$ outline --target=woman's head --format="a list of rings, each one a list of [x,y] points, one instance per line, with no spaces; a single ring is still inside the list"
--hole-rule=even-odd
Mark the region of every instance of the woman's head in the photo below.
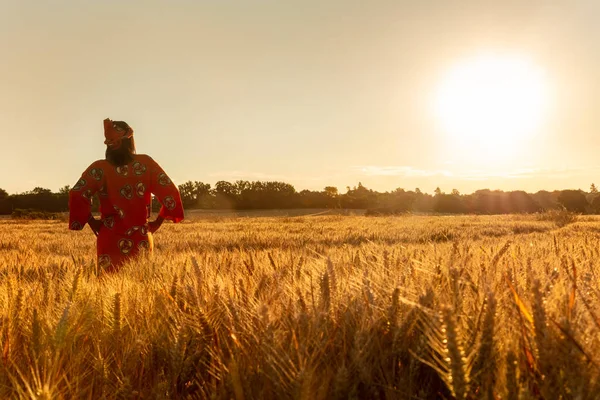
[[[105,143],[107,145],[106,154],[106,160],[116,166],[122,166],[132,161],[133,161],[133,156],[136,152],[135,143],[133,136],[133,130],[125,121],[113,121],[109,119],[104,119]]]

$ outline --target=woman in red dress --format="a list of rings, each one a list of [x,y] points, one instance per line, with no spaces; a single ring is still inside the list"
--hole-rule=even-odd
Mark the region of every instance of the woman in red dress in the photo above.
[[[178,189],[159,165],[148,155],[136,154],[132,128],[125,122],[106,119],[104,123],[104,132],[106,140],[106,159],[96,161],[90,165],[70,192],[69,199],[69,230],[81,230],[87,222],[97,236],[97,255],[99,268],[106,271],[116,271],[126,260],[142,251],[153,251],[152,233],[158,229],[165,219],[177,223],[183,220],[184,212]],[[156,196],[162,205],[156,220],[150,221],[152,194]],[[95,219],[91,213],[92,198],[97,192],[100,202],[101,220]]]

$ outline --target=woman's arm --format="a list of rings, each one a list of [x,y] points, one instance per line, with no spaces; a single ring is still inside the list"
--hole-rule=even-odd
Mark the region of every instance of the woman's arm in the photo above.
[[[82,230],[86,223],[90,223],[91,209],[92,199],[94,195],[99,189],[102,183],[104,173],[102,169],[98,166],[98,162],[94,162],[84,173],[69,193],[69,229],[74,230]],[[93,221],[90,225],[94,231],[92,224],[97,226]]]
[[[87,222],[90,227],[96,236],[98,236],[100,230],[102,225],[102,221],[100,220],[95,219],[93,215],[90,212]]]
[[[151,173],[151,192],[156,195],[157,198],[162,205],[156,220],[161,222],[156,222],[158,229],[164,220],[170,220],[177,223],[184,219],[184,211],[179,191],[177,187],[170,179],[163,169],[153,160],[150,157]]]
[[[149,229],[150,232],[153,233],[157,231],[161,226],[164,221],[164,218],[161,216],[159,214],[155,220],[148,223]]]

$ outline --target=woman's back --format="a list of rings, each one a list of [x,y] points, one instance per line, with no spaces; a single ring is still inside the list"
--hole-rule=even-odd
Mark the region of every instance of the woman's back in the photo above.
[[[123,232],[133,226],[140,226],[146,224],[150,216],[151,192],[156,191],[157,175],[157,164],[147,155],[134,155],[133,161],[123,166],[114,166],[105,160],[100,160],[92,164],[89,176],[97,181],[99,185],[98,192],[102,217],[105,222],[113,226],[115,230]],[[167,177],[163,183],[170,183]]]
[[[179,222],[185,217],[178,190],[160,166],[148,155],[128,153],[128,162],[121,165],[105,160],[98,160],[90,165],[70,192],[69,206],[70,210],[69,229],[80,230],[88,223],[100,226],[97,228],[91,227],[98,236],[98,261],[101,268],[117,267],[127,258],[141,250],[152,250],[153,244],[148,222],[151,213],[152,193],[162,205],[157,219],[158,225],[153,226],[155,230],[164,219]],[[91,216],[91,201],[96,192],[99,198],[102,217],[99,222]],[[105,119],[105,130],[108,124]]]

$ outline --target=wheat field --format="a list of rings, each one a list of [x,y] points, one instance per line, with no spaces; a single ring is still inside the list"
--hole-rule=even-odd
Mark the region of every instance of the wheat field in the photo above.
[[[95,238],[91,231],[69,232],[64,222],[0,220],[0,398],[28,399],[349,399],[596,399],[600,390],[600,309],[599,272],[600,219],[582,216],[563,222],[552,216],[395,216],[391,217],[325,216],[263,218],[198,218],[177,225],[167,224],[155,235],[156,253],[139,258],[113,275],[100,274],[95,265]]]

